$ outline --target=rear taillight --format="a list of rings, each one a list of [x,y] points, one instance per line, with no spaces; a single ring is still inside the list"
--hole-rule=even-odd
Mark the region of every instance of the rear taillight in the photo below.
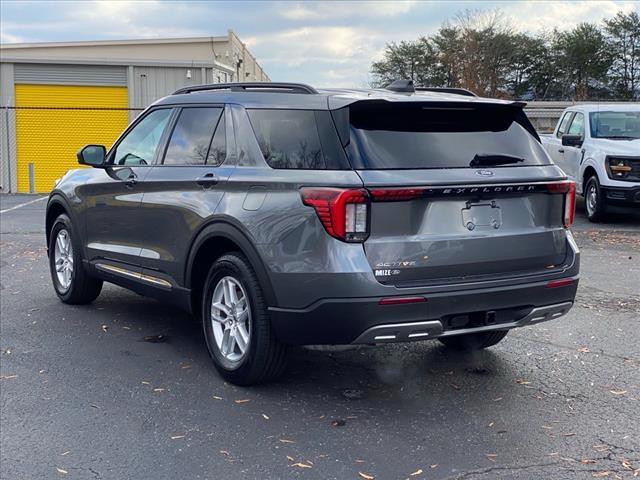
[[[567,180],[568,181],[556,182],[547,184],[547,188],[550,193],[561,193],[565,195],[563,219],[564,228],[570,228],[574,221],[576,198],[576,186],[575,182]]]
[[[368,238],[369,232],[369,193],[363,189],[345,189],[325,187],[307,187],[300,190],[303,203],[314,208],[321,222],[329,235],[346,242],[362,242]]]

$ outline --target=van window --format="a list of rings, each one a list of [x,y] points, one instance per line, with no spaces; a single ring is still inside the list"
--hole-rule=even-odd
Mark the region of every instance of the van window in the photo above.
[[[562,120],[559,125],[558,129],[556,133],[557,138],[561,138],[563,134],[565,134],[566,133],[569,122],[573,114],[573,112],[566,112],[563,117]]]

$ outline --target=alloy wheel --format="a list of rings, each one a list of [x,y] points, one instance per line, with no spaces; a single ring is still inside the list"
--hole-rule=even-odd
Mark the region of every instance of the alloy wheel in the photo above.
[[[586,207],[589,215],[591,216],[595,213],[597,206],[598,200],[598,196],[596,187],[593,181],[589,186],[586,197]]]
[[[73,259],[73,249],[69,232],[65,229],[61,229],[57,234],[54,252],[54,261],[57,280],[60,286],[64,290],[68,290],[72,284],[74,264]]]
[[[210,319],[216,344],[221,355],[230,362],[237,363],[243,359],[248,350],[251,332],[251,312],[246,293],[241,283],[235,277],[227,276],[220,279],[215,287],[211,302],[211,310]]]

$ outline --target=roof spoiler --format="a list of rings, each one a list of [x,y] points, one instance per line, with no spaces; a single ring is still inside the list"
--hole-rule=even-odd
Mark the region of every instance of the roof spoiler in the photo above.
[[[210,84],[196,85],[184,87],[174,92],[173,95],[184,94],[201,91],[229,90],[233,92],[242,92],[253,91],[258,92],[283,93],[318,94],[317,90],[308,85],[300,83],[268,82],[240,82],[236,83],[228,83]]]

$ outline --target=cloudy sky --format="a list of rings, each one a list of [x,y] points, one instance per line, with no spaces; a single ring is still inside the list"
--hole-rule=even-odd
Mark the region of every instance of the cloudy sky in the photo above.
[[[369,67],[372,61],[380,58],[386,42],[416,39],[420,35],[433,33],[447,19],[466,9],[501,9],[515,28],[528,31],[554,28],[567,29],[582,21],[596,22],[615,15],[619,11],[640,10],[640,1],[619,0],[561,1],[444,1],[432,2],[422,1],[391,2],[375,1],[329,2],[263,1],[256,2],[158,1],[29,1],[1,0],[0,5],[0,33],[2,43],[167,37],[210,36],[224,35],[228,29],[233,29],[247,45],[273,80],[303,81],[317,85],[363,86],[367,83]]]

